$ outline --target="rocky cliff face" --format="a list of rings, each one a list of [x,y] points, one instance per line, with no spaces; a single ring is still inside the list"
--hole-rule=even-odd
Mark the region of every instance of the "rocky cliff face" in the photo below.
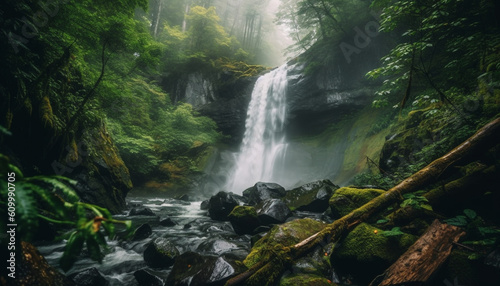
[[[216,122],[220,131],[225,135],[229,135],[225,142],[235,146],[241,142],[245,128],[246,113],[251,96],[253,86],[257,78],[256,76],[244,76],[238,77],[232,72],[225,71],[212,74],[197,72],[188,74],[177,80],[173,93],[175,94],[174,102],[185,102],[191,104],[201,115],[210,117]]]
[[[69,176],[78,180],[77,190],[79,195],[82,200],[101,206],[108,208],[112,213],[117,213],[126,207],[125,198],[132,187],[132,183],[128,169],[121,158],[117,149],[105,125],[103,124],[99,127],[84,130],[81,141],[87,148],[83,153],[77,154],[78,157],[77,162],[81,162]]]
[[[294,136],[316,134],[324,130],[327,125],[336,122],[346,115],[361,109],[371,103],[375,87],[378,83],[366,79],[366,73],[378,66],[380,57],[384,56],[384,49],[381,42],[374,42],[359,54],[353,55],[348,60],[340,54],[330,57],[320,53],[315,54],[314,49],[289,63],[288,77],[287,108],[288,127],[287,134]],[[338,47],[332,46],[333,51]]]

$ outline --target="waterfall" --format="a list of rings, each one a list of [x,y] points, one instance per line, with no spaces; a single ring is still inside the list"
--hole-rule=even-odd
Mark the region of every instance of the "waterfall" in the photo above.
[[[226,187],[228,191],[239,193],[259,181],[280,183],[280,178],[283,171],[284,157],[287,145],[285,140],[284,129],[286,110],[287,66],[286,64],[262,76],[256,82],[252,94],[247,113],[244,136],[240,151],[236,155],[235,165]]]

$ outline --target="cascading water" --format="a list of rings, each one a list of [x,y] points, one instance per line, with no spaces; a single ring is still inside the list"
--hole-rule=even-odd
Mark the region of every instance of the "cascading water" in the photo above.
[[[244,137],[240,151],[237,155],[235,168],[227,183],[227,190],[239,193],[259,181],[273,182],[280,183],[280,174],[283,170],[282,165],[287,146],[284,134],[284,128],[286,109],[287,69],[286,64],[260,77],[255,84],[247,113]]]

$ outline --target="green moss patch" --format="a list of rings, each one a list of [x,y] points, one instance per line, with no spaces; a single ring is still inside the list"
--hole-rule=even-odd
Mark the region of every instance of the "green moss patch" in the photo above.
[[[300,275],[295,275],[283,278],[281,280],[279,285],[282,286],[321,286],[325,285],[329,286],[336,285],[329,280],[323,277],[321,277],[314,275],[302,274],[298,274]]]
[[[275,226],[262,238],[256,242],[250,253],[243,262],[245,266],[250,267],[259,261],[264,256],[270,254],[273,249],[277,248],[290,246],[295,244],[323,229],[327,224],[311,219],[307,218],[305,219],[299,219],[288,222],[284,224]]]
[[[381,234],[382,231],[366,223],[362,223],[355,228],[341,241],[332,253],[332,264],[334,268],[347,272],[355,277],[359,277],[364,281],[356,281],[362,284],[370,281],[377,275],[381,273],[402,255],[417,239],[417,237],[409,234],[388,237]]]
[[[335,191],[329,201],[329,204],[332,211],[332,215],[335,217],[341,217],[349,213],[353,210],[367,203],[374,198],[384,193],[384,190],[376,189],[360,189],[348,187],[344,187]]]

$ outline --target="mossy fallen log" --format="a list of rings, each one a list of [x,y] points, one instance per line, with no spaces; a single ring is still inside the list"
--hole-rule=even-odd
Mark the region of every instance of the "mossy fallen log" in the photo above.
[[[285,246],[279,251],[279,255],[272,256],[257,263],[248,270],[237,276],[229,280],[225,285],[274,285],[286,267],[294,260],[302,256],[314,248],[319,245],[325,245],[328,243],[338,241],[343,234],[353,228],[353,227],[369,218],[375,213],[385,209],[392,204],[401,200],[403,194],[413,192],[430,183],[435,182],[446,169],[456,164],[465,158],[470,158],[500,143],[500,117],[483,126],[472,136],[455,148],[443,156],[437,159],[416,173],[401,182],[386,192],[375,198],[341,218],[326,226],[323,230],[292,246]]]
[[[494,185],[498,180],[499,172],[495,166],[479,166],[476,170],[465,176],[442,185],[429,191],[423,195],[428,201],[428,202],[433,208],[447,203],[450,197],[454,197],[454,201],[466,199],[472,196],[479,196],[484,194],[489,188],[477,188],[478,182],[481,182],[481,185]],[[432,211],[421,209],[417,209],[407,206],[408,207],[401,208],[388,215],[393,225],[394,224],[405,224],[418,217],[435,218],[443,219],[444,218]]]

